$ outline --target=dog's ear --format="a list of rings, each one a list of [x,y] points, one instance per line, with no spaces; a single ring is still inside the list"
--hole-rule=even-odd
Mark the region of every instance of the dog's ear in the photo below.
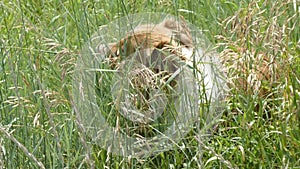
[[[193,47],[192,37],[190,31],[189,27],[188,27],[186,22],[184,18],[184,17],[181,16],[179,20],[175,20],[174,18],[168,18],[163,21],[160,25],[164,27],[164,28],[170,30],[167,32],[171,32],[169,34],[170,36],[174,36],[179,42],[187,47]]]
[[[176,20],[172,19],[167,19],[163,21],[163,25],[166,29],[167,28],[171,30],[175,30],[179,29],[180,26]]]

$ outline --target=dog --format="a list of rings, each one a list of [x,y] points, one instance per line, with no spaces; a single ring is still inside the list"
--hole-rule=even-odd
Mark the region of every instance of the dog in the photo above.
[[[144,50],[146,55],[151,56],[152,52],[156,53],[155,49],[161,49],[159,50],[169,51],[177,56],[182,60],[190,60],[193,52],[194,47],[191,34],[189,29],[186,24],[185,20],[176,21],[175,19],[166,19],[160,23],[156,24],[148,24],[140,25],[135,28],[127,33],[125,37],[118,42],[106,44],[101,44],[96,48],[97,53],[105,54],[109,64],[113,67],[120,61],[121,57],[127,57],[138,50],[140,51]]]

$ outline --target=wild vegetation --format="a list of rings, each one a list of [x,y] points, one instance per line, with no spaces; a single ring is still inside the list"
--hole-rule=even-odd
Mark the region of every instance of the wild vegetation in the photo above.
[[[161,0],[157,1],[143,0],[136,1],[130,0],[72,1],[9,1],[5,0],[0,2],[0,168],[300,168],[300,26],[300,3],[296,0],[276,0],[254,1],[248,0],[223,1]],[[139,12],[162,12],[184,17],[188,21],[199,28],[215,46],[226,69],[230,91],[226,101],[226,109],[207,140],[200,140],[197,136],[197,128],[189,133],[177,148],[145,159],[126,158],[114,155],[91,142],[84,132],[76,117],[72,87],[74,68],[79,54],[83,46],[100,27],[109,23],[116,18]]]

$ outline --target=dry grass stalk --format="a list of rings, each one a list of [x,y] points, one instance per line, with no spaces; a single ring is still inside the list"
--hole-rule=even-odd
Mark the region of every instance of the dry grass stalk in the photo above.
[[[29,151],[24,145],[20,142],[10,133],[2,126],[0,126],[0,132],[4,134],[7,138],[16,144],[24,153],[27,157],[35,162],[39,168],[45,169],[45,167],[42,162],[41,162],[31,153]]]

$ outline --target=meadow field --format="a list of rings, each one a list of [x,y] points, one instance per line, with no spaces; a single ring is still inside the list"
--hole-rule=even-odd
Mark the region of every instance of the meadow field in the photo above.
[[[88,1],[74,0],[63,1],[59,0],[40,1],[2,0],[0,4],[0,168],[101,168],[142,168],[146,169],[201,168],[300,168],[300,25],[300,0],[231,0],[209,0],[205,1],[195,0],[99,0]],[[136,158],[117,156],[93,143],[84,131],[76,115],[73,92],[74,72],[78,57],[85,44],[100,27],[108,24],[117,18],[139,12],[161,12],[184,17],[186,21],[198,27],[214,46],[226,68],[228,84],[231,88],[226,99],[223,114],[210,131],[210,137],[201,141],[197,136],[200,131],[195,126],[174,149],[145,158]],[[252,82],[250,86],[245,85],[245,81]]]

